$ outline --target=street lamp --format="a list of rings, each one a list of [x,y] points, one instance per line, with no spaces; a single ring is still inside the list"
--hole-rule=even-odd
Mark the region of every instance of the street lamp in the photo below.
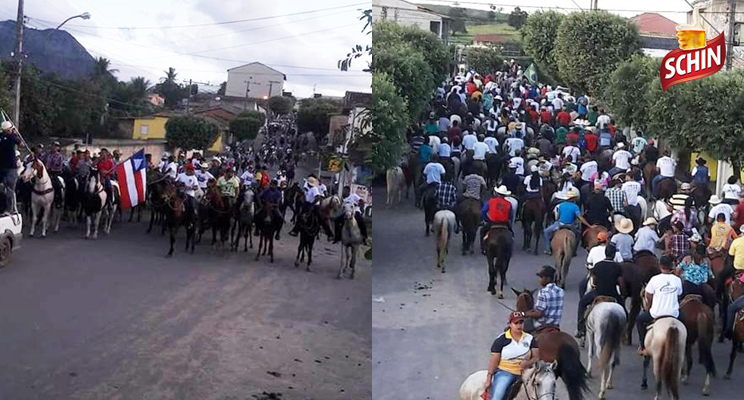
[[[91,18],[91,17],[90,13],[86,12],[85,13],[67,18],[65,21],[64,21],[56,28],[57,30],[61,28],[64,24],[73,19],[77,18],[81,18],[85,20],[87,20]]]

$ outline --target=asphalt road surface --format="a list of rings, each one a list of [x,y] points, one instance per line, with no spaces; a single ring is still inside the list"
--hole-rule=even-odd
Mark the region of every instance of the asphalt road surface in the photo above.
[[[387,209],[378,205],[374,219],[374,272],[372,288],[373,386],[375,400],[456,400],[461,383],[474,371],[487,369],[492,341],[505,329],[509,311],[487,292],[487,266],[476,242],[476,255],[461,256],[461,234],[452,237],[445,275],[436,270],[435,238],[424,236],[423,213],[404,200],[403,204]],[[635,335],[632,347],[623,345],[620,365],[616,370],[613,390],[608,391],[607,398],[620,400],[653,399],[653,374],[649,369],[650,390],[641,391],[642,358],[636,354],[638,341]],[[552,265],[552,259],[544,255],[535,256],[521,251],[522,239],[521,229],[516,227],[515,251],[507,275],[504,304],[514,308],[517,297],[507,287],[535,289],[538,285],[535,273],[544,264]],[[737,385],[744,377],[744,355],[740,355],[736,363],[731,381],[724,381],[722,377],[728,364],[730,342],[713,344],[714,357],[719,374],[712,382],[712,399],[742,399]],[[572,262],[567,284],[562,324],[562,329],[573,334],[575,330],[579,282],[585,269],[586,252],[582,248]],[[703,366],[694,363],[689,385],[681,387],[681,399],[700,399],[704,375]],[[598,391],[597,369],[587,399],[595,399]],[[559,379],[557,399],[568,400],[563,384]],[[384,187],[375,191],[377,204],[384,204]],[[586,366],[586,353],[582,350],[582,362]]]
[[[316,242],[313,273],[292,266],[298,241],[285,233],[275,247],[275,263],[270,266],[267,260],[253,261],[258,240],[248,253],[214,253],[207,244],[197,245],[195,255],[183,253],[183,230],[173,258],[165,259],[169,239],[158,234],[146,235],[146,222],[115,224],[109,237],[102,234],[96,242],[83,240],[83,228],[74,231],[64,227],[44,240],[26,238],[9,267],[0,271],[0,399],[196,399],[200,400],[289,399],[371,399],[371,264],[359,258],[357,280],[335,280],[339,265],[339,248],[323,240]]]

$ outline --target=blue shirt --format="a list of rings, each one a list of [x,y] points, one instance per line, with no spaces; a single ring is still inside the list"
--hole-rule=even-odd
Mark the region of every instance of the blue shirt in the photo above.
[[[429,162],[433,150],[428,144],[424,143],[419,149],[419,157],[421,162],[425,164]]]
[[[448,143],[443,143],[438,146],[437,147],[438,153],[440,157],[450,158],[451,156],[451,147]]]
[[[446,171],[442,164],[438,163],[428,163],[424,168],[423,172],[426,177],[426,183],[429,184],[436,182],[437,183],[441,183],[441,177]]]
[[[688,263],[681,262],[677,268],[683,271],[682,277],[686,280],[696,285],[701,285],[707,282],[713,275],[711,270],[707,264],[703,262],[700,266],[692,261]]]
[[[560,223],[565,225],[570,224],[574,224],[576,219],[580,214],[580,210],[578,206],[572,202],[564,202],[559,205],[557,209],[558,213],[558,219]]]

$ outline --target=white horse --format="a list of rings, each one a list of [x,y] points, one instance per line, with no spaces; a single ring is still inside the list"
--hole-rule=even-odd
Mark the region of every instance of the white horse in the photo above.
[[[35,229],[39,219],[41,216],[42,228],[42,232],[41,237],[46,237],[49,216],[52,211],[52,207],[55,195],[52,183],[52,178],[48,173],[43,163],[39,159],[35,159],[27,165],[21,177],[24,182],[28,182],[35,177],[35,181],[31,195],[32,221],[29,236],[33,237],[35,233]],[[54,232],[58,231],[62,211],[56,212],[51,222],[54,224]],[[62,182],[62,196],[64,196],[64,182]]]
[[[351,269],[350,279],[354,279],[355,273],[355,266],[360,247],[363,241],[359,227],[355,217],[354,207],[350,204],[344,204],[344,223],[342,228],[341,241],[342,245],[341,264],[337,278],[341,279],[347,268]]]
[[[111,179],[110,183],[111,185],[111,191],[112,197],[110,201],[104,203],[103,211],[104,211],[106,216],[104,220],[104,224],[103,226],[105,234],[109,234],[111,229],[112,224],[119,206],[121,193],[119,183]]]
[[[593,307],[587,319],[586,326],[587,335],[585,339],[588,343],[587,356],[587,372],[591,375],[592,361],[595,356],[598,360],[600,367],[600,389],[598,399],[604,399],[606,391],[613,388],[612,379],[615,366],[620,363],[620,345],[627,322],[625,311],[622,305],[612,302],[600,302]]]
[[[91,232],[91,225],[93,225],[93,239],[97,239],[98,235],[98,228],[101,216],[106,205],[107,198],[107,194],[101,182],[99,180],[98,173],[91,173],[88,178],[85,191],[85,198],[83,204],[86,216],[86,239],[90,238]]]
[[[673,400],[679,400],[679,384],[684,363],[687,330],[683,323],[676,318],[668,317],[659,319],[651,326],[646,335],[644,343],[650,357],[645,357],[643,367],[642,389],[647,389],[647,371],[650,360],[653,359],[653,367],[656,384],[655,400],[660,400],[662,384],[665,384]]]
[[[556,384],[556,380],[555,369],[558,362],[549,363],[538,361],[531,368],[524,370],[521,377],[522,383],[522,387],[529,399],[550,400],[555,400]],[[464,381],[459,390],[459,400],[482,400],[482,395],[485,387],[487,375],[487,370],[481,370],[472,374]],[[510,400],[508,399],[490,399],[493,400]]]
[[[454,212],[447,210],[440,210],[434,215],[433,230],[435,234],[437,258],[437,268],[441,270],[442,273],[445,273],[445,261],[448,254],[449,242],[456,224],[456,218]]]
[[[394,203],[400,203],[406,186],[405,177],[401,167],[396,167],[386,170],[387,198],[386,205],[390,207]]]

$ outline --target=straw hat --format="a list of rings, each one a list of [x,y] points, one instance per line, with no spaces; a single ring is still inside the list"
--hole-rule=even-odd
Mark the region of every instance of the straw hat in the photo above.
[[[620,149],[624,148],[625,146],[625,144],[621,142],[617,144],[617,148]]]
[[[566,199],[569,200],[577,197],[577,194],[573,191],[568,191],[566,195]]]
[[[643,222],[643,226],[657,225],[658,223],[658,221],[653,217],[649,217]]]
[[[317,179],[313,177],[309,177],[308,179],[307,177],[307,182],[309,186],[314,187],[318,186],[319,183]]]
[[[723,201],[716,195],[712,195],[709,200],[709,204],[716,205],[721,203]]]
[[[615,224],[615,227],[619,232],[624,233],[630,233],[633,229],[633,222],[631,219],[627,218],[623,218]]]
[[[507,189],[505,185],[502,185],[494,189],[494,193],[499,194],[504,196],[508,196],[511,195],[511,192]]]

